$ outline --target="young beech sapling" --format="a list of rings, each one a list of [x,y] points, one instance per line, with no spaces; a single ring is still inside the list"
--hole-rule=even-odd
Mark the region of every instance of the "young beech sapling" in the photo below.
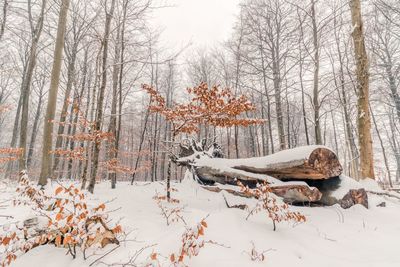
[[[171,126],[171,144],[169,153],[171,156],[174,143],[177,136],[182,133],[191,134],[199,131],[200,125],[204,125],[228,128],[226,127],[241,126],[246,127],[256,124],[263,123],[263,120],[244,118],[239,117],[244,113],[255,110],[254,105],[243,95],[235,96],[229,88],[222,89],[218,86],[209,87],[206,83],[201,83],[199,86],[186,89],[190,99],[186,103],[180,104],[167,105],[166,101],[156,89],[148,85],[141,86],[150,96],[150,111],[161,114]],[[170,199],[171,158],[169,158],[167,170],[167,198]]]

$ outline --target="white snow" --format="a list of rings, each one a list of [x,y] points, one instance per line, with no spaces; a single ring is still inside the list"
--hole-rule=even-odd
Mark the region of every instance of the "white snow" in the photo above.
[[[224,166],[231,167],[243,165],[250,165],[257,168],[271,167],[275,166],[277,167],[282,164],[286,165],[290,163],[302,163],[309,158],[310,154],[317,148],[328,148],[324,146],[314,145],[309,146],[304,146],[298,147],[288,150],[284,150],[267,156],[254,158],[234,159],[222,159],[224,158],[216,159],[202,158],[196,161],[196,166]]]
[[[262,211],[246,220],[247,212],[239,209],[227,209],[222,193],[215,193],[204,190],[190,180],[184,180],[182,184],[176,183],[171,184],[179,191],[172,193],[172,197],[180,200],[179,206],[185,207],[182,214],[189,227],[193,226],[208,215],[204,239],[213,241],[223,245],[206,244],[197,257],[194,257],[187,262],[190,267],[217,266],[303,266],[307,267],[320,266],[358,266],[363,267],[376,266],[395,267],[400,266],[400,256],[398,249],[400,230],[400,204],[398,200],[369,195],[370,209],[357,205],[345,211],[336,205],[331,207],[291,207],[291,209],[301,212],[307,216],[307,222],[296,226],[284,222],[277,225],[277,232],[273,231],[271,222]],[[159,259],[163,266],[170,266],[168,258],[170,254],[178,251],[182,234],[185,230],[185,225],[180,221],[167,226],[156,203],[152,198],[156,192],[164,192],[165,184],[157,182],[153,183],[137,183],[132,186],[126,183],[118,183],[116,190],[111,190],[108,183],[98,184],[90,201],[98,203],[117,198],[107,206],[112,211],[111,216],[115,220],[121,219],[121,223],[128,235],[126,242],[122,242],[120,247],[100,261],[109,264],[125,262],[138,250],[146,246],[153,246],[145,250],[138,258],[137,263],[143,262],[153,252],[160,253]],[[80,254],[74,261],[69,255],[65,255],[66,250],[57,248],[51,245],[47,245],[34,249],[18,259],[13,265],[21,267],[33,266],[48,267],[46,266],[69,267],[88,266],[98,258],[115,247],[110,245],[84,261]],[[0,225],[13,221],[23,220],[29,212],[25,207],[11,207],[0,210],[0,214],[14,215],[12,221],[0,217]],[[265,254],[266,258],[264,262],[252,262],[248,253],[252,250],[252,241],[257,251],[272,249]],[[254,205],[254,201],[226,194],[229,203]],[[8,187],[6,193],[2,193],[0,200],[9,198],[14,188]],[[381,208],[375,206],[384,200],[387,207]]]
[[[379,193],[379,192],[383,192],[385,191],[381,189],[376,181],[372,179],[366,179],[358,181],[357,181],[352,178],[345,175],[342,175],[339,177],[341,181],[339,187],[339,188],[332,192],[331,196],[340,199],[344,197],[344,195],[348,193],[350,189],[359,189],[363,188],[367,191],[371,191]]]

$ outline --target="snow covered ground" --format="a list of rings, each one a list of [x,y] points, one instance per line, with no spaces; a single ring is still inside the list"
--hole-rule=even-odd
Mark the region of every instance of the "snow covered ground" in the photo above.
[[[400,201],[369,194],[370,210],[358,205],[344,211],[339,206],[325,207],[291,207],[307,216],[307,222],[296,225],[284,222],[277,225],[277,231],[273,232],[272,223],[263,211],[246,219],[248,212],[238,209],[227,209],[222,193],[208,192],[189,180],[172,185],[179,191],[172,193],[172,197],[179,199],[178,207],[184,206],[182,214],[188,226],[194,225],[206,217],[207,225],[204,238],[219,244],[206,243],[198,255],[187,261],[188,266],[194,267],[207,266],[325,266],[400,267],[399,239],[400,235]],[[126,183],[119,183],[116,190],[111,190],[108,183],[98,184],[90,201],[99,203],[114,199],[108,206],[108,210],[114,210],[110,216],[116,220],[121,220],[121,224],[129,235],[120,246],[110,245],[96,252],[84,262],[81,254],[75,259],[65,254],[66,250],[49,245],[39,247],[18,258],[11,266],[26,267],[30,266],[53,267],[103,266],[127,262],[138,250],[148,246],[137,258],[138,267],[152,252],[159,253],[159,259],[162,266],[171,266],[168,258],[171,253],[178,252],[185,226],[182,221],[174,222],[168,225],[153,197],[156,192],[164,193],[165,184],[156,182],[154,183],[137,183],[133,185]],[[9,207],[0,209],[0,214],[14,216],[13,220],[0,217],[0,225],[28,217],[30,212],[26,207]],[[249,254],[252,248],[252,242],[258,252],[269,250],[265,254],[264,262],[252,261]],[[254,200],[248,200],[230,195],[226,195],[229,204],[245,203],[250,206],[254,204]],[[0,200],[9,198],[15,188],[9,187],[0,195]],[[376,207],[381,201],[386,201],[386,207]],[[112,253],[102,257],[106,253],[112,249]]]

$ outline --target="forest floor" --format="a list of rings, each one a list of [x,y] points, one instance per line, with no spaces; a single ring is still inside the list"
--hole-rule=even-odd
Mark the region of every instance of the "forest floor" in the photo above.
[[[89,201],[99,203],[113,200],[107,204],[109,210],[113,210],[109,216],[120,223],[128,236],[119,246],[109,245],[92,253],[86,261],[79,252],[76,260],[66,254],[66,250],[49,245],[37,247],[15,261],[12,266],[66,267],[119,265],[127,262],[138,251],[145,248],[138,256],[136,261],[129,266],[138,266],[154,252],[160,255],[158,259],[162,266],[172,266],[169,261],[169,254],[178,252],[185,227],[197,225],[204,217],[208,225],[204,233],[204,240],[211,240],[200,251],[199,255],[187,260],[186,264],[192,267],[215,266],[308,266],[325,266],[396,267],[400,266],[399,240],[400,232],[400,201],[369,194],[370,209],[357,205],[343,211],[338,205],[328,207],[289,207],[293,210],[303,213],[307,218],[307,222],[295,225],[285,222],[277,224],[277,230],[273,231],[272,222],[263,211],[246,219],[248,211],[227,207],[222,193],[215,193],[204,190],[193,182],[185,180],[181,183],[171,183],[177,191],[172,192],[172,197],[181,200],[176,204],[171,204],[178,208],[183,207],[181,215],[185,222],[180,219],[167,225],[166,220],[153,197],[157,192],[161,194],[165,191],[165,185],[159,182],[149,183],[139,182],[132,185],[120,182],[115,190],[111,190],[108,183],[99,183]],[[25,207],[10,207],[3,201],[0,213],[13,216],[13,221],[22,220],[30,216],[30,211]],[[226,194],[227,201],[231,204],[247,203],[250,207],[255,201]],[[253,245],[256,251],[265,255],[264,261],[252,261],[250,256]],[[8,186],[0,199],[9,199],[15,189]],[[0,225],[4,225],[9,220],[0,216]],[[386,201],[386,207],[376,207],[381,201]],[[113,250],[105,256],[101,256]]]

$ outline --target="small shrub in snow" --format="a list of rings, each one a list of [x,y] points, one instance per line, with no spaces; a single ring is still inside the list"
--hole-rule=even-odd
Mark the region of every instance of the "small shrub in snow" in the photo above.
[[[29,205],[37,209],[43,209],[49,198],[41,188],[38,185],[31,183],[25,171],[23,170],[20,174],[21,176],[16,191],[18,194],[18,198],[14,200],[14,205]]]
[[[273,223],[273,230],[276,231],[276,223],[283,221],[291,221],[297,223],[305,222],[306,218],[303,214],[289,210],[289,206],[285,203],[278,203],[277,199],[271,195],[271,189],[267,183],[258,184],[256,188],[252,189],[243,185],[239,180],[238,184],[242,192],[259,200],[258,201],[255,207],[250,212],[247,218],[252,215],[259,212],[264,210]]]
[[[190,258],[199,254],[201,248],[204,247],[205,242],[203,237],[204,235],[205,228],[207,228],[207,224],[204,219],[194,227],[190,228],[187,228],[182,237],[182,242],[181,247],[178,253],[174,253],[170,255],[170,261],[174,267],[187,267],[185,260],[186,258]]]
[[[117,235],[123,232],[121,226],[116,224],[114,228],[109,227],[106,222],[108,215],[106,211],[106,204],[101,204],[95,207],[89,208],[86,202],[86,198],[84,193],[73,185],[66,187],[60,185],[55,191],[53,195],[48,195],[41,189],[29,181],[29,179],[25,173],[20,180],[20,184],[17,189],[18,197],[14,202],[17,205],[30,205],[35,212],[37,217],[16,225],[11,226],[0,230],[0,266],[6,266],[18,256],[40,245],[53,243],[58,247],[66,248],[75,259],[77,247],[81,249],[85,255],[86,249],[92,247],[103,247],[111,243],[118,244]]]
[[[166,219],[167,226],[168,225],[175,222],[182,221],[185,225],[186,223],[181,213],[183,212],[184,208],[184,206],[175,206],[181,202],[177,199],[171,198],[169,198],[165,195],[160,195],[160,194],[156,192],[155,196],[153,198],[156,202],[158,207],[160,208],[162,216]]]

